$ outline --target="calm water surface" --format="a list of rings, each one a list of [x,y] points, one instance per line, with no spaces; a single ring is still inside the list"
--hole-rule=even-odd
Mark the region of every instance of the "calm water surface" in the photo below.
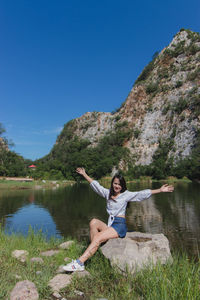
[[[107,214],[105,208],[105,200],[94,193],[91,189],[88,184],[75,184],[75,185],[54,190],[40,190],[0,191],[0,222],[6,233],[17,232],[27,235],[30,225],[35,231],[40,230],[48,237],[54,236],[59,237],[75,237],[80,240],[88,238],[89,234],[88,224],[91,219],[95,217],[107,222]],[[171,250],[184,250],[190,255],[198,256],[200,249],[200,184],[196,183],[176,183],[174,193],[158,194],[140,203],[132,202],[127,210],[127,223],[129,231],[137,231],[155,233],[163,233],[169,238]],[[147,188],[156,188],[160,187],[160,183],[146,184],[133,184],[128,184],[128,189],[132,191],[141,190]]]

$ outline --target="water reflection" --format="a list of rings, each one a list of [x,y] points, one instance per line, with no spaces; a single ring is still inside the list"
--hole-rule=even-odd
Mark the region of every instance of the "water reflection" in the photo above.
[[[135,230],[154,233],[163,233],[169,238],[171,249],[175,249],[180,251],[185,250],[190,254],[195,254],[195,256],[199,256],[200,242],[200,203],[199,199],[200,185],[193,183],[179,183],[175,185],[175,190],[173,194],[161,194],[152,196],[148,201],[144,201],[140,203],[131,203],[127,216],[127,221],[129,230]],[[158,188],[155,184],[152,188]]]
[[[95,217],[107,222],[107,215],[105,209],[105,200],[94,193],[87,184],[79,184],[68,187],[51,190],[44,190],[30,191],[26,190],[20,191],[0,191],[0,221],[6,232],[20,232],[23,234],[27,234],[30,225],[36,230],[41,229],[47,237],[54,236],[76,237],[81,240],[88,237],[89,232],[88,225],[90,220]],[[198,255],[198,250],[200,246],[200,206],[199,201],[200,185],[195,183],[187,184],[180,183],[175,185],[175,193],[154,195],[149,199],[139,203],[135,202],[131,203],[127,211],[127,220],[128,230],[156,233],[163,233],[169,238],[171,249],[186,250],[189,254]],[[160,184],[144,183],[146,184],[128,184],[129,190],[139,190],[147,188],[158,188]]]
[[[53,236],[57,237],[61,237],[60,232],[56,229],[56,225],[47,209],[44,208],[40,206],[34,204],[30,204],[24,206],[17,211],[14,215],[7,215],[7,219],[5,225],[5,232],[9,234],[14,232],[18,233],[22,233],[23,235],[27,235],[30,229],[34,230],[34,232],[41,231],[49,238],[53,235]]]

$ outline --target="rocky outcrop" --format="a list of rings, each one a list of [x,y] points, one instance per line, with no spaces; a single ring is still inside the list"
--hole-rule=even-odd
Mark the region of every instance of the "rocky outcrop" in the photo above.
[[[172,259],[170,251],[168,239],[162,234],[151,234],[136,232],[128,232],[124,239],[113,239],[109,240],[106,244],[101,247],[102,252],[106,258],[110,260],[112,266],[116,266],[118,268],[123,272],[129,271],[129,272],[133,273],[148,266],[154,265],[159,262],[163,264]]]
[[[58,138],[56,144],[64,144],[65,140],[77,136],[89,141],[88,147],[94,147],[105,134],[126,122],[130,132],[128,139],[123,146],[129,149],[135,160],[135,165],[149,165],[152,161],[156,150],[158,150],[160,141],[165,142],[169,140],[172,142],[168,152],[168,158],[173,158],[175,162],[190,155],[192,149],[194,145],[197,132],[200,127],[200,89],[199,85],[200,81],[200,34],[186,30],[181,30],[173,39],[169,46],[162,50],[159,55],[152,60],[145,68],[136,81],[126,100],[115,113],[92,112],[88,112],[79,118],[73,120],[73,129],[68,130],[72,121],[66,124],[62,132]],[[120,166],[124,168],[126,164]],[[66,135],[63,133],[69,131]]]

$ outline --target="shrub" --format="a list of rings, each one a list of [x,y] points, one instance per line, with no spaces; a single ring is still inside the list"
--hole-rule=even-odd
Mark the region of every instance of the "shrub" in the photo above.
[[[174,108],[174,111],[179,114],[188,107],[188,104],[186,99],[181,97],[177,103]]]
[[[156,92],[157,92],[159,87],[157,83],[150,83],[146,88],[146,93],[149,94]]]
[[[144,69],[137,79],[135,83],[142,82],[140,81],[145,81],[147,79],[154,67],[154,63],[156,58],[154,58]]]
[[[178,88],[182,86],[183,84],[183,82],[181,81],[177,81],[175,87]]]
[[[170,110],[171,106],[172,105],[168,104],[165,106],[164,107],[162,111],[162,114],[165,115],[166,115],[169,110]]]
[[[200,78],[200,67],[198,67],[195,71],[191,72],[187,75],[187,80],[192,81]]]
[[[133,133],[135,138],[138,138],[141,132],[137,127],[136,129],[134,129]]]
[[[115,120],[116,123],[118,121],[122,118],[121,117],[120,115],[117,115],[114,120]]]

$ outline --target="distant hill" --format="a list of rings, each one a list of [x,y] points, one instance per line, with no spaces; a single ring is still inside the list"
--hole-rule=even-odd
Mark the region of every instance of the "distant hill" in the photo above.
[[[171,175],[175,175],[179,177],[186,176],[193,178],[199,178],[200,134],[200,34],[183,29],[175,35],[170,45],[155,55],[153,59],[144,69],[136,81],[126,100],[116,112],[88,112],[82,116],[66,123],[53,148],[47,156],[37,161],[41,171],[58,172],[66,177],[72,177],[77,166],[85,166],[91,175],[97,178],[110,173],[117,169],[131,176],[149,175],[157,178],[161,178]]]

